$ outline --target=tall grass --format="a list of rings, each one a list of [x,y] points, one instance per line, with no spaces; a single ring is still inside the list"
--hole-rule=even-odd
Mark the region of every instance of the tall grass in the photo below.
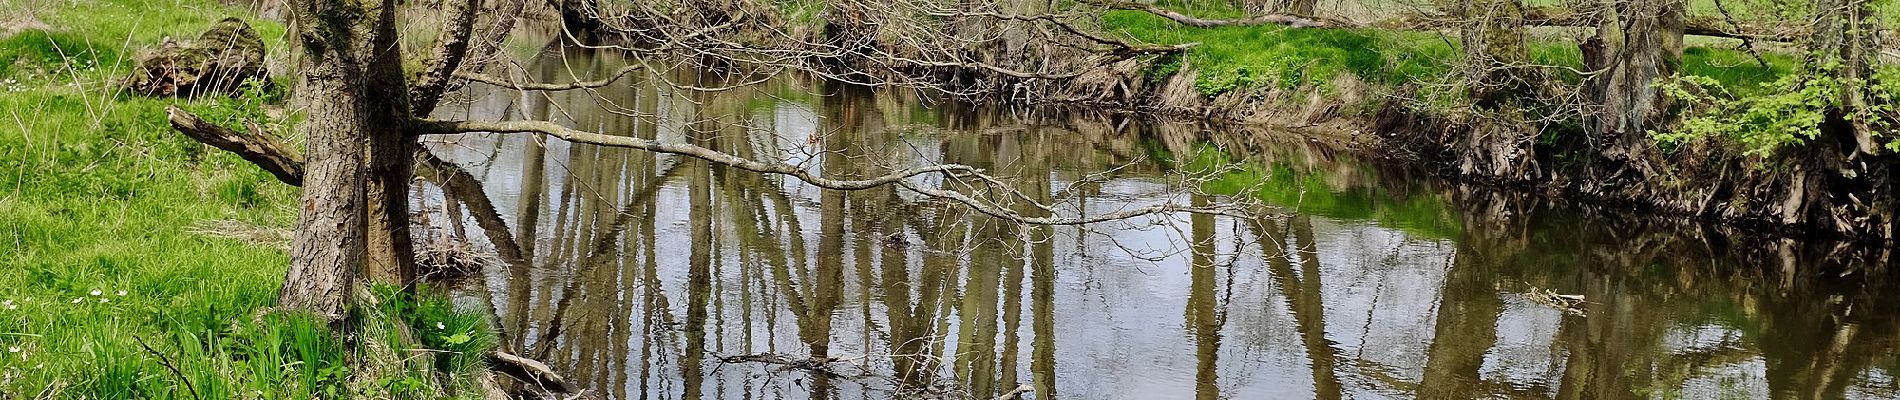
[[[452,359],[366,382],[352,382],[351,355],[364,353],[366,341],[344,342],[332,336],[326,323],[304,314],[269,312],[288,262],[279,242],[256,237],[283,237],[293,219],[296,191],[235,156],[196,143],[170,130],[162,108],[184,100],[129,97],[116,88],[137,47],[152,46],[162,37],[189,38],[223,16],[248,14],[204,0],[156,2],[113,0],[74,3],[27,0],[23,5],[54,28],[0,37],[0,152],[0,398],[195,398],[430,397],[467,392],[434,383],[434,374],[465,376],[477,366],[468,358],[493,345],[482,317],[455,313],[439,300],[401,298],[384,302],[381,321],[359,317],[358,325],[453,326],[458,332],[417,330],[416,346],[434,349]],[[240,99],[204,99],[189,105],[195,109],[256,113],[258,95]],[[282,24],[251,20],[274,49],[281,49]],[[397,340],[377,349],[411,355]],[[468,338],[452,345],[442,338],[458,334]],[[397,390],[420,382],[428,390]]]

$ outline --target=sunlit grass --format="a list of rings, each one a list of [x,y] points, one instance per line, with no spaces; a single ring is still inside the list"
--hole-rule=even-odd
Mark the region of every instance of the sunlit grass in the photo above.
[[[194,142],[172,131],[165,121],[163,107],[185,100],[130,97],[116,88],[137,48],[155,45],[163,36],[188,39],[223,16],[250,14],[206,1],[147,2],[126,0],[69,3],[26,1],[51,31],[28,31],[0,39],[0,127],[0,398],[336,398],[355,396],[428,398],[455,393],[439,393],[433,373],[456,378],[450,387],[465,386],[480,354],[495,343],[483,317],[456,313],[442,299],[390,296],[379,319],[358,320],[365,326],[398,324],[411,327],[418,345],[445,351],[439,364],[351,385],[350,357],[362,344],[339,341],[324,322],[304,314],[269,312],[288,263],[280,243],[223,238],[216,231],[235,227],[262,232],[285,232],[290,228],[297,191],[237,157]],[[188,107],[208,111],[256,112],[256,105],[231,98],[193,100]],[[251,20],[273,49],[281,49],[282,23]]]

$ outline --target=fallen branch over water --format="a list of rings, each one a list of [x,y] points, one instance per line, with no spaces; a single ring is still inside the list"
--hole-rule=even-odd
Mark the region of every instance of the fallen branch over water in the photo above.
[[[580,130],[545,121],[465,121],[417,120],[412,122],[410,133],[417,135],[477,133],[536,133],[555,137],[569,142],[637,149],[661,153],[683,155],[726,166],[754,172],[788,176],[818,187],[837,190],[861,190],[888,185],[896,185],[925,196],[957,202],[989,216],[1017,223],[1036,225],[1083,225],[1129,219],[1158,214],[1180,213],[1222,215],[1245,218],[1253,217],[1244,206],[1199,207],[1172,203],[1126,209],[1092,216],[1058,217],[1028,216],[1005,205],[950,190],[922,186],[910,181],[912,177],[929,174],[939,174],[948,179],[965,179],[989,184],[993,189],[1005,192],[1012,198],[1024,199],[1028,197],[1009,188],[998,178],[986,174],[974,167],[958,164],[937,164],[903,169],[864,179],[840,179],[822,176],[800,166],[773,160],[754,160],[686,143],[667,143],[656,140],[610,135]],[[1027,206],[1053,214],[1053,206],[1036,203]]]

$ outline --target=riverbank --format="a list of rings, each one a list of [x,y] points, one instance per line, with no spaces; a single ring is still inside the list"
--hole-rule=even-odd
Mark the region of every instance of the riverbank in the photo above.
[[[496,342],[485,316],[454,311],[445,299],[427,296],[415,300],[386,289],[373,290],[380,304],[358,310],[359,336],[332,337],[330,328],[314,316],[270,311],[285,276],[286,254],[298,191],[235,156],[191,141],[165,124],[165,106],[178,104],[213,119],[252,118],[270,127],[290,123],[270,105],[282,94],[259,91],[235,98],[174,99],[137,97],[122,93],[119,83],[139,50],[172,37],[187,41],[220,19],[235,15],[255,27],[273,51],[283,48],[284,24],[255,18],[255,12],[210,1],[150,2],[119,0],[79,3],[28,0],[0,23],[0,130],[0,233],[0,393],[36,398],[339,398],[357,396],[387,398],[481,397],[477,381],[487,370],[481,356]]]
[[[1787,87],[1805,85],[1794,74],[1803,67],[1795,57],[1778,52],[1736,47],[1733,41],[1692,36],[1673,75],[1656,84],[1675,104],[1661,123],[1629,140],[1639,148],[1633,157],[1587,132],[1592,105],[1572,97],[1589,95],[1581,45],[1558,29],[1527,34],[1531,62],[1545,69],[1542,93],[1565,93],[1564,97],[1505,110],[1480,108],[1465,96],[1456,43],[1436,32],[1394,31],[1360,28],[1290,28],[1279,25],[1190,27],[1148,12],[1117,10],[1102,15],[1104,29],[1158,45],[1199,43],[1183,52],[1120,66],[1113,72],[1070,81],[1061,91],[1070,95],[1119,91],[1120,96],[1086,105],[1120,107],[1207,123],[1213,136],[1237,127],[1265,127],[1352,142],[1371,156],[1422,166],[1445,179],[1652,214],[1730,224],[1792,237],[1827,236],[1870,242],[1888,242],[1895,234],[1892,150],[1855,153],[1852,134],[1840,128],[1844,117],[1811,107],[1812,89],[1789,94]],[[1797,126],[1780,120],[1798,121],[1814,117],[1816,126]]]

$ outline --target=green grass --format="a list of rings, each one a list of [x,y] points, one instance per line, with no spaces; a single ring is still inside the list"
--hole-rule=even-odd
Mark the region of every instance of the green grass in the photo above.
[[[1205,28],[1188,27],[1142,11],[1113,11],[1103,15],[1104,27],[1142,41],[1166,44],[1200,42],[1183,57],[1159,59],[1146,73],[1150,80],[1159,81],[1189,65],[1199,74],[1195,86],[1210,97],[1240,88],[1273,85],[1288,89],[1315,86],[1323,88],[1339,74],[1348,73],[1370,83],[1393,86],[1416,82],[1456,85],[1455,67],[1462,56],[1456,38],[1430,32],[1385,31],[1366,29],[1293,29],[1272,25]],[[1796,60],[1784,54],[1764,54],[1768,67],[1762,67],[1747,53],[1713,44],[1686,48],[1680,69],[1683,74],[1710,76],[1738,93],[1747,93],[1790,72]],[[1535,64],[1548,66],[1553,77],[1570,84],[1581,84],[1582,56],[1574,40],[1537,38],[1548,35],[1531,35],[1530,54]],[[1170,1],[1157,3],[1207,18],[1240,18],[1246,15],[1216,2]]]
[[[292,222],[297,191],[237,157],[194,142],[172,131],[164,121],[164,107],[184,100],[125,97],[114,88],[135,51],[168,36],[188,39],[223,16],[247,14],[207,0],[164,1],[109,0],[79,3],[47,2],[25,4],[54,29],[0,37],[0,104],[0,212],[0,397],[109,398],[339,398],[345,390],[372,397],[433,397],[435,372],[456,378],[448,387],[466,387],[468,372],[480,366],[469,358],[495,343],[482,316],[456,313],[441,299],[395,297],[375,310],[359,310],[358,322],[366,327],[406,325],[423,347],[441,350],[440,361],[353,383],[348,356],[362,351],[360,343],[340,343],[323,323],[305,314],[260,312],[273,304],[288,262],[279,246],[196,233],[210,221],[229,221],[217,227],[269,233],[286,231]],[[241,99],[207,99],[188,106],[233,117],[256,112],[256,95]],[[282,24],[252,20],[273,49],[281,49]]]
[[[1289,29],[1278,26],[1259,26],[1204,28],[1184,27],[1170,20],[1141,11],[1112,11],[1103,16],[1104,26],[1146,42],[1172,44],[1196,42],[1201,44],[1186,52],[1184,61],[1199,73],[1196,84],[1203,94],[1216,95],[1241,87],[1273,85],[1289,88],[1328,84],[1339,73],[1350,73],[1366,80],[1379,83],[1396,83],[1429,77],[1449,70],[1442,61],[1456,57],[1449,46],[1422,40],[1418,34],[1385,32],[1359,29]]]
[[[1785,54],[1773,53],[1764,53],[1759,61],[1744,51],[1730,49],[1703,47],[1692,47],[1685,49],[1678,74],[1711,77],[1729,92],[1741,95],[1755,94],[1772,89],[1763,87],[1792,72],[1799,62],[1793,57]]]

